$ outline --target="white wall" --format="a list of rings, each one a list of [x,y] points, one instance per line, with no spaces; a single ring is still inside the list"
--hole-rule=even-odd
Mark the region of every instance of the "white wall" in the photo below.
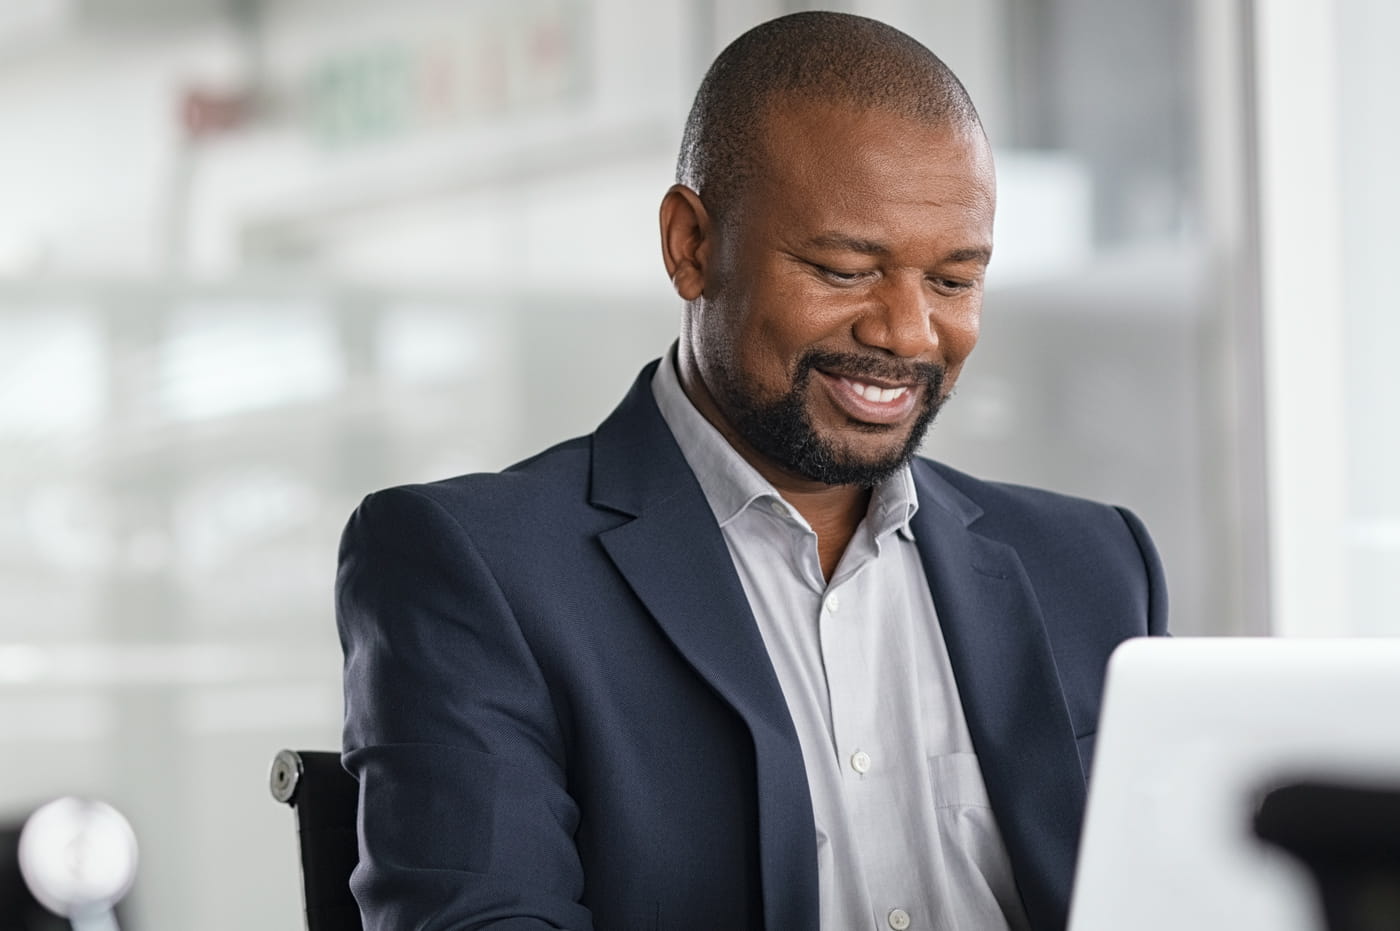
[[[1395,259],[1400,247],[1400,112],[1393,95],[1400,86],[1400,58],[1395,55],[1393,38],[1400,33],[1400,6],[1387,0],[1338,0],[1335,13],[1338,55],[1337,110],[1339,157],[1341,288],[1344,325],[1347,484],[1345,548],[1349,594],[1349,633],[1400,636],[1400,450],[1400,286]]]
[[[1273,630],[1286,635],[1400,634],[1400,499],[1394,480],[1400,469],[1400,378],[1392,353],[1400,332],[1400,289],[1392,273],[1400,190],[1394,166],[1400,163],[1400,111],[1388,97],[1400,81],[1400,67],[1384,39],[1400,22],[1400,8],[1381,0],[1262,0],[1256,4],[1258,143],[1270,505]]]

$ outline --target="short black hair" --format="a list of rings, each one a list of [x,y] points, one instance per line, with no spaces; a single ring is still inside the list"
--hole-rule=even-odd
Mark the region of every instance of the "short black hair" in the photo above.
[[[703,79],[686,122],[677,166],[676,181],[697,191],[709,211],[722,221],[728,206],[755,172],[761,151],[763,119],[769,107],[781,101],[847,103],[860,109],[882,109],[935,125],[981,128],[980,119],[965,88],[943,61],[921,43],[897,29],[873,19],[837,12],[798,12],[765,22],[739,36],[719,54]]]

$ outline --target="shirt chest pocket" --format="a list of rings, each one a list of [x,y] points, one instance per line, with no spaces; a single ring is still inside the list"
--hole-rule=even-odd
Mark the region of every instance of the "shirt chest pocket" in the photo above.
[[[928,758],[936,823],[941,843],[950,858],[970,865],[978,872],[1000,873],[1005,857],[1005,850],[975,753],[956,753]]]
[[[948,888],[959,890],[967,898],[963,908],[985,907],[995,902],[995,911],[987,913],[972,926],[990,928],[1004,927],[1018,931],[1027,926],[1004,843],[993,813],[976,754],[968,752],[929,757],[928,762],[939,844]]]
[[[968,752],[933,756],[928,760],[934,806],[940,813],[947,811],[955,812],[969,808],[990,810],[990,802],[981,773],[976,754]]]

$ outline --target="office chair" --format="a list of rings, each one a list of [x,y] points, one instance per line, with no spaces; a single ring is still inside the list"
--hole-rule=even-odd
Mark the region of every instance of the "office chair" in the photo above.
[[[1265,794],[1255,817],[1255,833],[1301,860],[1315,878],[1329,931],[1393,931],[1400,926],[1400,788],[1363,787],[1304,782],[1279,787]]]
[[[356,825],[358,783],[341,765],[338,752],[282,750],[273,758],[269,787],[275,800],[292,806],[296,814],[307,931],[362,931],[360,912],[347,883],[358,860]]]

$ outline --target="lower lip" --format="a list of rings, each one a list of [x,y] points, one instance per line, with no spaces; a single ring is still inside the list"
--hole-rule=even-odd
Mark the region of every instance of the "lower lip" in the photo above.
[[[822,372],[818,372],[836,406],[844,413],[856,421],[874,424],[895,424],[907,418],[917,402],[919,389],[915,386],[907,388],[903,394],[888,402],[871,401],[856,391],[852,384],[845,379]]]

